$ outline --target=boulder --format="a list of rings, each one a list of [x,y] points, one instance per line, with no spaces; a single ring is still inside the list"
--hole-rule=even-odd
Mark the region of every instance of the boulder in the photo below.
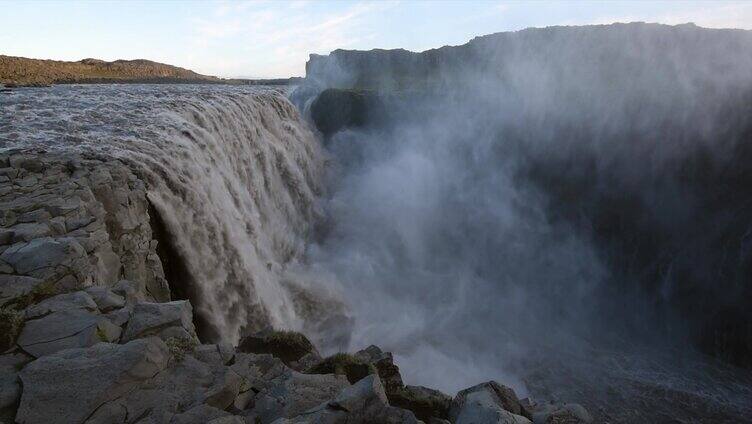
[[[52,354],[39,359],[27,365],[19,374],[24,388],[16,420],[20,424],[63,422],[82,422],[93,414],[101,405],[118,398],[132,391],[145,381],[151,379],[167,366],[169,355],[166,345],[158,338],[147,338],[133,341],[123,345],[100,343],[92,347],[80,349],[70,349]]]
[[[201,361],[212,364],[227,365],[235,358],[235,351],[232,345],[228,343],[220,343],[216,344],[200,345],[195,348],[192,353],[193,357]]]
[[[86,291],[92,298],[101,312],[105,313],[125,306],[125,298],[122,296],[115,293],[111,290],[105,287],[97,286],[86,288]]]
[[[331,375],[314,375],[304,374],[288,369],[281,375],[270,381],[267,387],[255,396],[252,415],[255,421],[263,424],[270,423],[279,418],[288,418],[296,416],[334,397],[344,388],[349,386],[348,382],[342,377]]]
[[[127,304],[129,305],[147,301],[147,300],[143,293],[139,290],[139,286],[131,281],[125,280],[119,280],[116,284],[112,286],[111,290],[118,295],[124,298]]]
[[[168,361],[168,366],[151,378],[145,380],[128,392],[103,404],[86,422],[92,424],[97,423],[106,424],[126,421],[126,417],[139,417],[139,423],[168,423],[177,415],[203,405],[220,410],[229,400],[231,404],[236,380],[229,374],[227,367],[213,366],[199,361],[187,355],[182,361]],[[189,417],[183,417],[184,421],[202,423],[207,421],[187,421]]]
[[[376,424],[418,423],[419,422],[410,411],[395,407],[389,405],[381,383],[377,375],[373,374],[362,379],[354,385],[343,389],[335,398],[305,412],[305,413],[289,419],[276,420],[274,424],[295,423],[319,423],[324,424],[353,423]]]
[[[392,354],[389,352],[383,352],[378,346],[372,345],[367,348],[357,352],[355,356],[360,359],[373,365],[376,369],[384,387],[387,395],[391,399],[391,393],[397,393],[404,386],[398,366],[394,363]]]
[[[230,366],[237,374],[244,378],[237,398],[234,403],[234,409],[243,410],[253,407],[253,401],[257,393],[267,390],[270,385],[272,380],[284,374],[288,369],[279,359],[268,354],[259,355],[243,353],[237,353],[234,358],[234,363]]]
[[[316,362],[321,359],[320,355],[312,343],[301,333],[289,331],[283,331],[267,330],[243,338],[236,349],[241,352],[259,354],[270,354],[280,359],[288,366],[299,371]]]
[[[0,274],[0,306],[20,304],[19,309],[26,307],[25,298],[35,291],[45,287],[45,280],[27,276],[4,274]]]
[[[66,275],[72,275],[68,288],[80,288],[90,284],[90,268],[86,251],[75,238],[65,237],[56,239],[49,237],[44,237],[25,242],[16,243],[0,254],[0,259],[12,266],[16,273],[46,280],[60,279]]]
[[[55,312],[38,319],[31,320],[26,322],[18,338],[17,343],[22,349],[37,358],[66,349],[87,347],[102,342],[113,342],[119,339],[121,332],[121,328],[113,324],[105,316],[78,309]]]
[[[233,404],[240,391],[244,379],[230,368],[223,368],[221,372],[216,376],[212,385],[205,395],[204,399],[204,403],[209,406],[224,410]]]
[[[123,335],[124,342],[143,337],[154,335],[166,340],[170,338],[182,338],[197,339],[194,325],[192,321],[193,317],[191,303],[186,300],[163,303],[150,303],[146,302],[135,304]]]
[[[82,310],[92,312],[97,312],[97,305],[89,294],[83,291],[74,292],[58,295],[44,300],[37,304],[31,306],[25,310],[25,316],[27,320],[39,318],[52,313],[56,312],[76,310]]]
[[[449,420],[456,424],[527,424],[532,423],[529,419],[519,414],[524,412],[514,391],[493,381],[489,381],[461,391],[456,396],[449,411]]]

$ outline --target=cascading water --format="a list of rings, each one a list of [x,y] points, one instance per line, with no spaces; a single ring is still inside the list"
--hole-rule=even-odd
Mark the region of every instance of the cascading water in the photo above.
[[[168,268],[185,268],[171,275],[185,281],[169,281],[174,293],[191,299],[196,309],[200,333],[203,339],[236,342],[244,331],[254,331],[270,325],[281,328],[298,328],[303,324],[296,311],[295,302],[284,284],[286,267],[300,258],[314,221],[320,213],[317,204],[325,158],[319,143],[282,92],[276,90],[213,86],[61,86],[43,90],[16,90],[0,99],[10,124],[1,129],[7,150],[17,147],[80,152],[87,155],[118,159],[131,167],[146,183],[154,217],[166,234],[161,251],[171,250],[175,258],[162,258]]]

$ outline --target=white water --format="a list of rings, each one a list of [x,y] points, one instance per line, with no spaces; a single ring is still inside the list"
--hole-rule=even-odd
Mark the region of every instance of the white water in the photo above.
[[[319,213],[316,203],[325,157],[319,143],[282,92],[270,89],[206,86],[62,86],[40,90],[17,90],[0,96],[3,122],[9,122],[0,131],[1,148],[43,146],[47,149],[75,150],[123,160],[147,183],[149,200],[159,212],[188,271],[191,281],[171,281],[171,285],[192,283],[195,294],[192,299],[197,312],[213,326],[213,337],[236,343],[244,329],[250,331],[269,325],[284,328],[298,328],[302,325],[288,291],[283,283],[287,266],[299,260],[314,220]]]

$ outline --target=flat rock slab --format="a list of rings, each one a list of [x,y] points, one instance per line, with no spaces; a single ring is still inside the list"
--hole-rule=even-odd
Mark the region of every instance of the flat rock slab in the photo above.
[[[35,239],[27,243],[16,243],[1,254],[0,258],[12,266],[18,274],[25,274],[29,275],[44,269],[72,263],[75,260],[86,256],[86,253],[82,246],[73,238],[67,238],[55,239],[47,237]]]
[[[25,310],[25,315],[27,320],[38,318],[57,312],[75,310],[83,310],[93,312],[97,312],[97,305],[89,294],[83,291],[74,292],[58,295],[44,300],[37,304],[30,307]]]
[[[124,395],[136,388],[143,382],[152,378],[166,367],[170,356],[167,346],[161,340],[154,338],[134,340],[124,345],[101,343],[86,349],[71,349],[46,356],[28,364],[19,374],[24,388],[16,419],[19,424],[76,423],[82,422],[94,412],[100,405]]]
[[[102,287],[96,286],[87,288],[86,291],[92,298],[101,312],[109,312],[116,309],[122,308],[125,304],[125,298],[115,293],[107,287]]]
[[[121,328],[113,324],[104,316],[84,310],[66,310],[50,314],[38,319],[31,320],[26,322],[17,341],[18,345],[25,351],[38,358],[66,349],[86,347],[102,342],[109,342],[116,341],[121,333]]]
[[[27,276],[0,274],[0,306],[11,303],[18,298],[26,295],[45,282],[44,280]]]
[[[128,341],[139,338],[154,335],[166,339],[172,337],[183,337],[196,338],[195,328],[192,321],[193,317],[191,303],[183,300],[164,303],[137,303],[134,307],[123,336],[123,341]]]
[[[285,418],[294,417],[334,397],[343,389],[350,386],[345,377],[328,374],[324,375],[304,374],[289,369],[282,375],[271,381],[269,386],[256,396],[253,411],[260,423],[269,423],[280,417]]]

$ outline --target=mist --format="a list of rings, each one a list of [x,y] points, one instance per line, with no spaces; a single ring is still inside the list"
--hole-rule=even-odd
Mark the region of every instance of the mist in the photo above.
[[[752,32],[733,30],[707,30],[693,26],[627,25],[535,29],[476,38],[466,45],[413,54],[405,51],[337,52],[309,61],[307,81],[320,89],[372,89],[381,107],[362,125],[345,128],[325,137],[332,159],[325,209],[328,219],[317,242],[308,247],[307,261],[316,281],[343,295],[354,324],[347,345],[327,345],[328,350],[359,349],[376,342],[394,353],[408,383],[429,385],[451,393],[492,377],[511,386],[524,396],[532,391],[576,402],[603,389],[602,380],[624,378],[694,394],[710,392],[722,403],[749,405],[742,393],[720,387],[704,376],[688,375],[685,370],[715,362],[707,354],[739,366],[749,366],[751,318],[745,297],[750,295],[748,238],[752,213],[749,160],[752,65]]]

